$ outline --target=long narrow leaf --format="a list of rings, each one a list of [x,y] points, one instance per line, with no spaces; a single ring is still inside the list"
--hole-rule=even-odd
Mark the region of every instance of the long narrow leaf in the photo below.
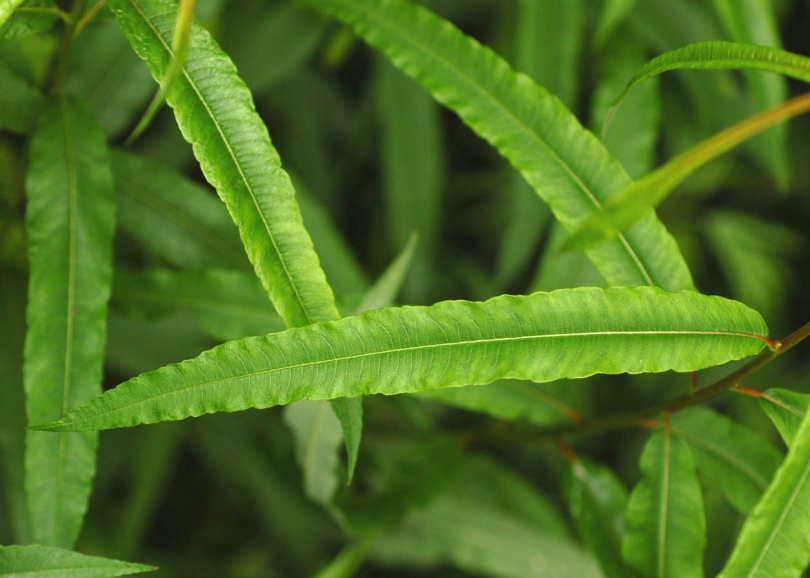
[[[115,211],[113,184],[103,133],[88,110],[78,101],[56,97],[47,104],[31,142],[30,161],[26,184],[28,200],[26,215],[30,275],[24,374],[29,424],[62,417],[71,408],[100,394],[106,332],[106,317],[112,273],[112,247]],[[95,464],[97,436],[89,432],[45,437],[41,432],[28,431],[26,447],[26,484],[34,539],[38,544],[71,548],[77,536],[87,506]]]
[[[640,461],[642,478],[631,495],[627,512],[626,531],[623,543],[623,556],[626,562],[647,577],[666,578],[703,578],[702,556],[706,541],[706,523],[704,515],[702,495],[695,472],[689,447],[686,442],[668,431],[655,432],[646,445]]]
[[[667,71],[682,69],[705,70],[749,69],[762,70],[785,75],[806,82],[810,82],[810,58],[776,48],[736,42],[718,41],[707,41],[694,43],[666,53],[653,59],[637,71],[624,90],[614,101],[613,108],[617,107],[635,86],[649,78]]]
[[[303,225],[292,185],[269,138],[266,128],[257,114],[249,91],[238,76],[234,65],[203,28],[195,24],[191,31],[189,54],[181,76],[167,95],[167,102],[172,107],[184,137],[191,142],[204,173],[227,205],[232,217],[239,227],[242,240],[259,277],[277,309],[290,327],[338,318],[333,298]],[[108,4],[136,52],[145,60],[156,79],[162,81],[172,54],[171,45],[177,4],[169,0],[111,0]]]
[[[61,578],[104,578],[142,573],[156,570],[156,567],[91,556],[57,548],[52,548],[35,545],[17,546],[0,547],[0,577]]]
[[[782,460],[780,453],[760,434],[715,412],[705,408],[692,408],[687,411],[677,413],[671,417],[671,430],[690,444],[696,467],[699,472],[714,483],[725,495],[730,503],[741,513],[750,513],[766,488]]]
[[[371,45],[383,51],[396,66],[415,79],[439,101],[454,111],[477,133],[491,144],[518,169],[550,206],[561,223],[570,229],[574,228],[591,212],[599,208],[614,193],[630,185],[630,179],[620,165],[559,101],[525,75],[515,73],[501,58],[421,6],[396,0],[305,0],[310,4],[346,22]],[[673,291],[692,287],[690,274],[673,240],[653,214],[626,234],[590,251],[589,255],[611,285],[657,285]]]
[[[804,417],[788,455],[764,495],[743,527],[735,549],[719,578],[797,578],[802,575],[810,560],[810,411]]]
[[[54,430],[103,429],[184,418],[214,412],[268,407],[305,399],[329,399],[378,393],[391,394],[415,392],[426,389],[488,383],[500,378],[528,379],[539,382],[584,377],[597,373],[692,371],[756,353],[762,349],[766,327],[760,316],[740,303],[687,291],[670,294],[655,287],[633,288],[583,288],[524,296],[500,296],[484,303],[449,301],[430,306],[372,310],[360,316],[224,344],[192,360],[136,377],[62,419],[40,428]]]
[[[810,406],[810,395],[783,389],[775,388],[766,391],[764,397],[760,397],[760,405],[774,423],[787,446],[792,447],[797,433],[801,425],[803,417]]]
[[[24,0],[0,0],[0,25],[3,25],[8,19],[17,6],[21,5]]]
[[[786,120],[810,111],[810,93],[806,93],[779,106],[755,115],[721,132],[679,155],[643,178],[633,183],[626,189],[612,198],[598,211],[591,214],[568,239],[563,250],[587,248],[622,231],[627,230],[646,216],[692,173],[703,165],[764,130]]]

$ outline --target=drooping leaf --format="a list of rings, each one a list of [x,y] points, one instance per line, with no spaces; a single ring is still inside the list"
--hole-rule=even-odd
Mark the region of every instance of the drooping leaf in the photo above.
[[[103,578],[135,574],[157,570],[156,567],[85,555],[80,553],[62,549],[37,545],[26,546],[0,546],[0,576],[13,577],[50,578]]]
[[[93,117],[79,101],[55,96],[45,107],[32,140],[26,184],[27,195],[26,224],[30,272],[24,371],[28,424],[48,419],[59,419],[71,408],[101,393],[107,309],[112,273],[112,246],[115,218],[113,183],[104,136]],[[97,436],[89,432],[45,437],[41,432],[28,431],[26,443],[26,483],[34,542],[44,545],[71,548],[81,526],[94,475]]]
[[[735,549],[719,578],[799,578],[810,563],[810,471],[810,411],[803,416],[801,424],[788,454],[762,498],[742,528]]]
[[[783,389],[773,388],[764,392],[766,397],[760,398],[760,405],[776,426],[786,445],[791,448],[803,418],[810,406],[810,395]]]
[[[707,408],[696,407],[674,414],[671,418],[671,430],[690,445],[696,468],[704,477],[712,481],[738,511],[745,514],[750,513],[767,487],[783,457],[763,436],[744,426]]]
[[[662,166],[632,184],[605,203],[600,211],[596,211],[583,221],[566,243],[564,250],[588,248],[632,226],[643,219],[692,173],[703,165],[769,127],[810,111],[810,92],[776,107],[753,116],[721,132],[672,159]]]
[[[358,398],[340,398],[331,400],[331,408],[341,425],[348,460],[347,467],[347,483],[351,483],[357,462],[363,426],[363,407],[362,400]]]
[[[632,571],[626,566],[621,557],[621,547],[625,529],[625,512],[629,495],[622,483],[610,469],[577,457],[570,462],[565,474],[564,493],[568,507],[581,539],[597,560],[606,578],[625,578],[632,575]]]
[[[649,78],[667,71],[682,69],[705,70],[753,69],[782,74],[806,82],[810,82],[810,58],[776,48],[739,42],[717,41],[706,41],[693,43],[678,49],[667,52],[653,59],[636,72],[623,91],[614,101],[613,107],[620,105],[630,91],[640,83]]]
[[[644,576],[662,578],[703,578],[702,560],[706,539],[706,527],[701,490],[696,476],[689,447],[684,440],[668,431],[659,431],[652,435],[645,446],[640,462],[642,478],[631,494],[627,510],[626,529],[622,546],[623,559]]]
[[[8,527],[0,531],[0,536],[4,541],[18,543],[30,543],[30,525],[24,486],[25,406],[23,383],[23,352],[25,336],[25,297],[27,292],[25,275],[4,265],[0,270],[0,469],[3,481],[3,503],[8,514]]]
[[[311,4],[347,23],[370,44],[383,51],[396,66],[415,79],[439,101],[453,110],[477,133],[489,142],[518,169],[550,206],[561,223],[571,230],[592,211],[597,209],[614,193],[630,184],[629,177],[592,134],[586,131],[561,103],[525,75],[517,74],[493,52],[458,31],[455,27],[418,5],[394,0],[306,0]],[[691,288],[691,277],[673,240],[653,214],[628,233],[588,253],[610,285],[656,285],[672,290]]]
[[[182,73],[167,96],[183,135],[191,143],[204,173],[228,207],[232,217],[239,227],[242,241],[259,277],[279,312],[290,327],[338,318],[333,297],[302,221],[291,183],[269,138],[266,128],[256,113],[250,92],[238,76],[234,65],[203,28],[195,24],[191,31],[189,54]],[[136,52],[146,61],[156,79],[162,81],[172,54],[171,48],[176,4],[170,0],[111,0],[108,4]]]
[[[427,389],[489,383],[500,378],[528,379],[539,382],[588,376],[597,373],[692,371],[757,353],[764,347],[763,337],[767,329],[760,316],[740,303],[687,291],[671,293],[652,287],[632,288],[584,288],[523,296],[499,296],[484,303],[448,301],[429,307],[409,307],[373,310],[362,315],[223,344],[192,360],[136,377],[58,421],[40,427],[57,431],[112,428],[177,419],[214,412],[268,407],[305,399],[329,399],[381,393],[385,394],[408,393]]]

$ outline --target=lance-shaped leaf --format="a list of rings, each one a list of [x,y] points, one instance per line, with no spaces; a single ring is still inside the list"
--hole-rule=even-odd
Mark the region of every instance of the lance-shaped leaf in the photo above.
[[[373,310],[362,315],[223,344],[191,360],[138,376],[43,429],[58,430],[103,429],[184,418],[214,412],[268,407],[305,399],[328,399],[373,394],[409,393],[427,389],[489,383],[500,378],[526,379],[539,382],[586,377],[595,373],[690,371],[754,354],[762,349],[766,327],[759,314],[740,303],[689,291],[669,293],[655,287],[631,288],[584,288],[521,296],[500,296],[483,303],[448,300],[429,307],[408,307]]]
[[[621,559],[621,546],[625,528],[625,514],[628,498],[627,491],[620,481],[610,469],[580,458],[573,458],[565,474],[564,487],[566,501],[570,512],[582,540],[596,558],[605,575],[610,578],[621,578],[634,575]]]
[[[791,578],[801,576],[810,561],[810,411],[804,416],[789,453],[764,495],[743,527],[735,548],[720,578]]]
[[[22,4],[23,0],[0,0],[0,25],[3,25],[9,18],[14,10],[21,4]]]
[[[16,546],[0,547],[0,577],[61,578],[103,578],[141,573],[156,570],[156,567],[91,556],[57,548],[34,545]]]
[[[810,406],[810,395],[783,389],[774,388],[766,391],[763,396],[759,398],[760,405],[774,423],[787,446],[791,448],[804,416]]]
[[[239,229],[243,243],[259,277],[277,309],[290,327],[338,318],[331,290],[327,284],[308,234],[304,228],[292,185],[271,142],[265,126],[257,114],[249,91],[237,74],[235,66],[203,28],[195,24],[191,31],[189,51],[182,73],[167,95],[167,102],[174,110],[178,124],[185,138],[191,142],[204,174],[226,204]],[[144,59],[157,80],[162,81],[172,54],[171,46],[177,5],[170,0],[111,0],[108,4],[136,52]]]
[[[79,101],[57,97],[47,104],[32,140],[26,185],[28,201],[26,212],[30,274],[24,370],[28,424],[62,417],[69,409],[100,394],[106,334],[106,319],[112,273],[112,247],[115,211],[113,183],[103,134],[91,114]],[[97,436],[90,433],[43,436],[41,432],[29,431],[26,443],[26,485],[34,540],[38,544],[72,548],[86,510],[94,473]]]
[[[810,92],[769,110],[757,114],[719,133],[677,156],[662,166],[635,182],[605,203],[601,210],[591,214],[568,239],[564,245],[563,250],[588,248],[601,241],[628,229],[645,217],[681,183],[696,170],[710,161],[764,130],[786,120],[810,111]]]
[[[721,490],[732,506],[742,513],[750,513],[760,498],[782,460],[780,453],[761,434],[709,409],[696,407],[671,416],[671,427],[673,432],[685,440],[690,445],[697,470]]]
[[[706,540],[706,527],[701,490],[696,476],[689,447],[684,440],[668,431],[659,431],[652,435],[645,447],[640,460],[642,478],[631,495],[627,511],[626,530],[622,547],[624,560],[644,576],[660,578],[703,578],[702,556]]]
[[[637,71],[624,90],[614,101],[612,108],[615,109],[635,86],[649,78],[667,71],[680,69],[711,70],[743,69],[762,70],[782,74],[810,83],[810,58],[776,48],[743,43],[722,41],[707,41],[694,43],[666,53],[653,59]]]
[[[344,21],[370,44],[384,52],[394,65],[416,80],[440,102],[457,113],[461,119],[512,163],[550,206],[562,224],[572,230],[591,212],[597,209],[614,193],[630,185],[630,179],[622,167],[559,101],[525,75],[516,73],[496,54],[421,6],[396,0],[305,0],[310,4]],[[674,241],[654,215],[650,215],[626,234],[590,251],[589,255],[610,285],[657,285],[673,291],[692,287],[691,277]]]

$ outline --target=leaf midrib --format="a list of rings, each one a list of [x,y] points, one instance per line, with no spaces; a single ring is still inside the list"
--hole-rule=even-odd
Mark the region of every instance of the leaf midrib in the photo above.
[[[278,259],[281,264],[288,282],[293,290],[296,299],[309,324],[314,322],[301,296],[299,290],[290,273],[285,259],[278,246],[269,224],[261,210],[254,191],[241,166],[230,143],[210,107],[184,65],[182,69],[183,75],[195,93],[207,112],[230,156],[250,197],[255,209],[263,224]],[[140,8],[135,0],[129,0],[131,4],[158,39],[161,44],[170,56],[174,58],[173,51],[152,22]]]
[[[587,186],[577,175],[538,134],[531,130],[510,108],[506,106],[488,90],[473,78],[454,65],[452,61],[445,58],[420,41],[417,37],[407,34],[408,29],[389,26],[386,19],[369,10],[364,11],[372,20],[399,35],[408,39],[439,61],[465,79],[480,93],[510,118],[520,128],[539,144],[560,167],[568,174],[571,179],[598,210],[603,206]],[[656,286],[649,273],[622,232],[615,236],[618,238],[646,281],[651,286]],[[514,73],[518,76],[524,76],[519,73]],[[365,10],[362,5],[359,10]],[[553,98],[553,94],[548,96]]]
[[[90,416],[66,422],[59,420],[63,424],[76,424],[110,414],[122,411],[130,407],[186,391],[213,386],[225,382],[321,365],[351,361],[357,359],[423,350],[491,343],[500,343],[538,339],[581,337],[605,337],[621,335],[638,336],[704,335],[760,339],[757,335],[738,332],[693,330],[675,330],[671,331],[651,330],[641,330],[639,331],[605,331],[560,333],[552,334],[526,335],[457,341],[393,348],[383,350],[323,359],[244,373],[218,379],[205,381],[158,393]]]

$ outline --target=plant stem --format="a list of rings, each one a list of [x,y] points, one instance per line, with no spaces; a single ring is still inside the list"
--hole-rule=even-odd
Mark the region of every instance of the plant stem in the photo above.
[[[58,56],[57,61],[51,81],[50,93],[55,94],[59,92],[67,72],[70,56],[78,25],[85,6],[85,0],[74,0],[67,24],[66,24]]]
[[[705,402],[733,388],[746,378],[805,339],[810,336],[810,323],[808,323],[782,340],[775,342],[773,347],[766,350],[751,361],[734,372],[711,385],[670,401],[636,411],[589,420],[582,418],[577,422],[559,426],[543,428],[533,428],[516,432],[497,432],[488,434],[487,437],[506,438],[513,442],[516,438],[525,439],[536,439],[540,437],[555,437],[599,433],[606,431],[638,426],[648,427],[650,420],[662,414],[667,414],[682,410]]]

